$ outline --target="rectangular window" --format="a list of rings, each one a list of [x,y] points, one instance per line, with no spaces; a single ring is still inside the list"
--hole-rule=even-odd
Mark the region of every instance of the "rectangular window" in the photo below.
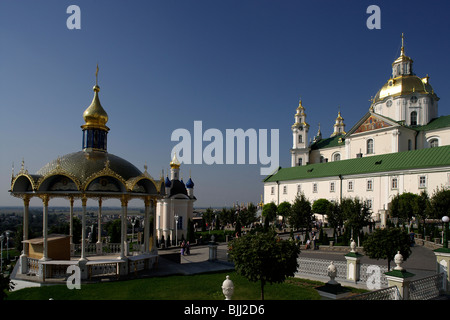
[[[367,179],[367,191],[372,191],[373,189],[373,180],[369,179],[368,181]]]
[[[354,189],[354,182],[352,181],[348,181],[348,191],[353,191]]]
[[[287,186],[283,186],[283,194],[287,194]]]
[[[330,192],[335,192],[335,183],[334,182],[330,182]]]
[[[372,209],[373,204],[371,199],[367,200],[366,201],[366,202],[368,209]]]
[[[313,183],[313,192],[316,193],[318,192],[317,187],[317,183]]]
[[[426,188],[426,176],[419,176],[419,188]]]
[[[391,189],[395,190],[398,189],[398,179],[396,178],[392,178],[391,181]]]
[[[297,186],[297,194],[300,194],[301,192],[301,186],[299,183]]]
[[[274,195],[275,191],[274,193],[275,187],[271,187],[271,195]]]

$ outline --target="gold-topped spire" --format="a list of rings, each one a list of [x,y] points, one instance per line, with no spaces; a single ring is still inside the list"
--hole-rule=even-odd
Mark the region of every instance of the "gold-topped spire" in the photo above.
[[[404,34],[402,31],[401,39],[402,37],[402,41],[401,54],[403,57],[404,53]]]
[[[99,69],[97,63],[96,74],[95,72],[96,79],[96,83],[94,87],[93,86],[94,95],[93,99],[89,107],[84,111],[83,116],[85,123],[82,127],[83,129],[88,128],[96,128],[104,130],[109,131],[109,129],[106,125],[108,120],[108,116],[106,112],[101,105],[98,94],[99,90],[100,92],[100,88],[98,85],[98,73]]]
[[[173,168],[178,168],[180,167],[180,163],[177,158],[176,155],[176,151],[174,151],[174,154],[171,162],[170,163],[170,167]]]

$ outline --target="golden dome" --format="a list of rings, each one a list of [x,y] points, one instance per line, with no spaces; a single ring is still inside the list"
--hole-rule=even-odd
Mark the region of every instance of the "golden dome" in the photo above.
[[[378,92],[373,101],[375,103],[384,99],[388,97],[394,97],[403,95],[407,95],[415,92],[423,94],[430,94],[434,95],[434,90],[428,82],[428,76],[422,79],[414,75],[403,75],[398,77],[388,80]]]
[[[170,163],[170,167],[173,168],[178,168],[180,167],[180,163],[177,158],[176,156],[176,152],[175,151],[171,162]]]
[[[108,116],[106,112],[101,105],[98,95],[100,89],[97,84],[93,87],[94,93],[95,91],[94,97],[89,107],[84,111],[83,116],[85,123],[82,128],[92,127],[93,128],[98,128],[106,130],[110,130],[106,125],[108,120]]]

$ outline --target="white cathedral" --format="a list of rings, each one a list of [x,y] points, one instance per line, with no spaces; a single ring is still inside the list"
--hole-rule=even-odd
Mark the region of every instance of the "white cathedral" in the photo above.
[[[349,130],[345,131],[344,119],[339,112],[334,125],[334,131],[330,137],[322,137],[320,126],[317,135],[308,143],[310,126],[307,122],[305,110],[301,100],[295,114],[295,122],[292,126],[293,145],[290,150],[291,158],[291,168],[281,168],[264,179],[264,202],[278,204],[284,201],[293,202],[297,194],[303,193],[311,203],[320,198],[338,202],[347,197],[356,197],[367,202],[372,211],[373,220],[384,222],[385,215],[392,198],[397,194],[408,192],[419,194],[425,190],[430,196],[439,188],[450,188],[450,116],[438,116],[438,97],[430,85],[428,76],[421,78],[413,74],[413,60],[405,54],[402,34],[401,54],[392,64],[392,75],[373,98],[368,112]]]
[[[174,152],[172,161],[170,163],[170,178],[167,176],[164,182],[165,192],[163,197],[157,201],[156,208],[156,229],[158,241],[168,247],[170,242],[180,242],[182,238],[187,239],[187,228],[188,220],[193,218],[193,204],[196,200],[194,193],[194,184],[190,176],[185,185],[180,175],[180,164]]]

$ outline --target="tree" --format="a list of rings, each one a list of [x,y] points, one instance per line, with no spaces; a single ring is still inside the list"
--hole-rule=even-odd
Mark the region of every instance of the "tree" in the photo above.
[[[237,273],[247,278],[249,281],[256,282],[260,281],[261,289],[261,299],[264,300],[264,287],[266,283],[281,283],[288,277],[294,276],[294,274],[297,270],[298,266],[297,260],[300,250],[294,241],[278,239],[274,231],[264,232],[250,233],[242,237],[233,240],[230,244],[230,255],[234,262]]]
[[[404,260],[407,260],[411,253],[410,244],[410,238],[406,231],[399,228],[387,228],[383,229],[377,229],[370,235],[367,238],[363,243],[364,252],[372,259],[387,259],[388,265],[388,270],[390,270],[390,261],[393,260],[398,251],[403,255]]]
[[[358,198],[350,199],[352,198],[342,199],[341,205],[342,211],[345,221],[345,225],[347,229],[351,230],[352,234],[352,238],[355,235],[359,235],[360,230],[370,222],[371,213],[366,202],[361,202]]]
[[[389,212],[392,217],[397,217],[400,221],[405,222],[407,221],[409,225],[413,217],[416,209],[418,209],[416,205],[418,201],[419,196],[413,193],[404,193],[395,196],[392,200]]]
[[[262,216],[264,217],[264,226],[267,231],[269,224],[269,223],[274,221],[276,217],[277,213],[277,207],[274,202],[270,202],[272,203],[268,203],[263,206]]]
[[[242,226],[247,226],[257,221],[257,217],[256,214],[257,208],[253,203],[249,203],[247,207],[240,209],[239,214],[239,218]]]
[[[312,211],[313,213],[317,213],[322,215],[322,221],[324,221],[324,215],[328,214],[327,213],[328,207],[330,205],[330,201],[326,199],[322,198],[315,200],[312,206]]]
[[[0,272],[0,301],[3,300],[7,297],[7,293],[11,290],[14,289],[14,284],[10,281],[10,277],[9,275],[5,276],[4,274]]]
[[[115,219],[117,220],[110,221],[106,224],[105,229],[106,227],[107,234],[110,238],[110,243],[120,243],[121,241],[121,219]]]
[[[290,216],[291,205],[289,202],[285,201],[278,205],[277,210],[278,214],[282,216],[283,217],[283,221]]]
[[[336,243],[337,241],[337,233],[336,231],[338,227],[343,225],[343,221],[344,221],[341,208],[339,204],[330,202],[329,206],[327,208],[327,220],[329,225],[333,228],[333,232],[335,239]]]
[[[310,230],[312,221],[313,221],[313,216],[310,202],[308,201],[303,193],[299,194],[301,195],[297,195],[291,207],[291,214],[289,218],[289,222],[292,227],[297,230],[301,228],[305,228],[308,232]]]
[[[431,199],[431,210],[433,218],[440,219],[444,216],[450,216],[450,189],[443,189],[442,187],[442,189],[435,191]]]
[[[186,240],[192,243],[195,241],[195,234],[194,225],[191,219],[188,219],[187,226],[187,233]]]

